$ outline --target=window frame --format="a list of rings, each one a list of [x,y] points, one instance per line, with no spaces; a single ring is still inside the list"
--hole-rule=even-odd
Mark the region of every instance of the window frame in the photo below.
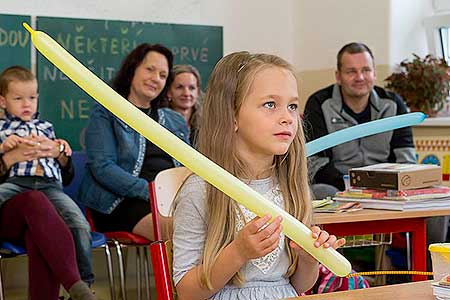
[[[449,40],[450,28],[450,14],[442,14],[434,16],[423,19],[426,32],[428,49],[429,49],[429,53],[437,57],[444,58],[449,62],[450,58]],[[444,39],[447,38],[447,44],[444,49],[443,39],[443,32],[445,30],[447,31],[447,35]]]

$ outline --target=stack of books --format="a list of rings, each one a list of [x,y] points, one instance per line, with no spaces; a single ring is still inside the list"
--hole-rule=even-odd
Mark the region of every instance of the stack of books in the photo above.
[[[363,208],[383,209],[392,210],[411,210],[438,209],[450,207],[450,187],[440,186],[441,180],[441,171],[440,166],[430,165],[396,164],[388,163],[358,168],[349,169],[350,186],[347,190],[337,193],[333,199],[339,202],[347,203],[356,201],[360,203]]]
[[[433,295],[439,300],[450,300],[450,274],[446,276],[443,279],[438,282],[436,282],[432,283],[433,291]]]
[[[407,190],[388,190],[364,188],[351,188],[348,190],[342,192],[338,192],[333,199],[339,202],[359,202],[363,208],[398,210],[410,210],[433,209],[446,208],[450,207],[450,187],[442,186],[436,186],[427,188]]]
[[[333,200],[329,197],[328,198],[321,200],[313,200],[312,206],[315,213],[337,213],[353,211],[361,210],[362,208],[359,202],[354,201],[352,202],[340,203]]]

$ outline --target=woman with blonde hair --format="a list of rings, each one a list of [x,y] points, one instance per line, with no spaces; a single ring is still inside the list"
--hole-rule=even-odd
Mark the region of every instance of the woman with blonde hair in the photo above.
[[[245,182],[267,199],[280,206],[307,225],[311,223],[311,205],[306,163],[304,137],[298,110],[299,102],[296,79],[291,66],[281,58],[266,54],[250,54],[246,52],[237,52],[224,57],[218,62],[210,78],[204,102],[203,118],[198,141],[199,151],[228,171]],[[278,299],[296,296],[313,287],[318,275],[319,262],[282,234],[281,217],[267,215],[260,218],[197,176],[191,175],[181,189],[174,209],[174,279],[179,299]],[[314,226],[312,232],[315,247],[330,247],[337,248],[346,242]]]
[[[188,127],[190,131],[190,140],[192,145],[195,145],[196,138],[201,121],[201,105],[200,101],[202,93],[201,84],[201,79],[199,71],[193,65],[175,65],[172,70],[172,76],[173,80],[168,90],[167,94],[169,103],[169,107],[178,112],[185,118]]]

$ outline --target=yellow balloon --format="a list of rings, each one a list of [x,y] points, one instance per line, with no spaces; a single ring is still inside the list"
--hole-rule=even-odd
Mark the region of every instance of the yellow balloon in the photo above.
[[[335,274],[339,276],[347,276],[351,271],[351,265],[348,260],[335,250],[330,248],[314,247],[310,229],[281,208],[272,203],[241,181],[191,147],[153,120],[116,92],[83,65],[44,32],[33,30],[27,23],[22,24],[30,32],[34,46],[51,62],[87,93],[115,115],[135,130],[176,159],[192,171],[217,188],[252,211],[259,216],[268,214],[274,217],[279,216],[283,218],[282,225],[284,234],[294,241]]]

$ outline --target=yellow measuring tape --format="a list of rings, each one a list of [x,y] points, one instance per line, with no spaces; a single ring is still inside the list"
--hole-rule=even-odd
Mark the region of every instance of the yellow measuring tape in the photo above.
[[[418,271],[367,271],[369,272],[364,272],[352,273],[346,276],[346,278],[349,278],[357,276],[374,275],[415,275],[432,276],[434,272]]]

